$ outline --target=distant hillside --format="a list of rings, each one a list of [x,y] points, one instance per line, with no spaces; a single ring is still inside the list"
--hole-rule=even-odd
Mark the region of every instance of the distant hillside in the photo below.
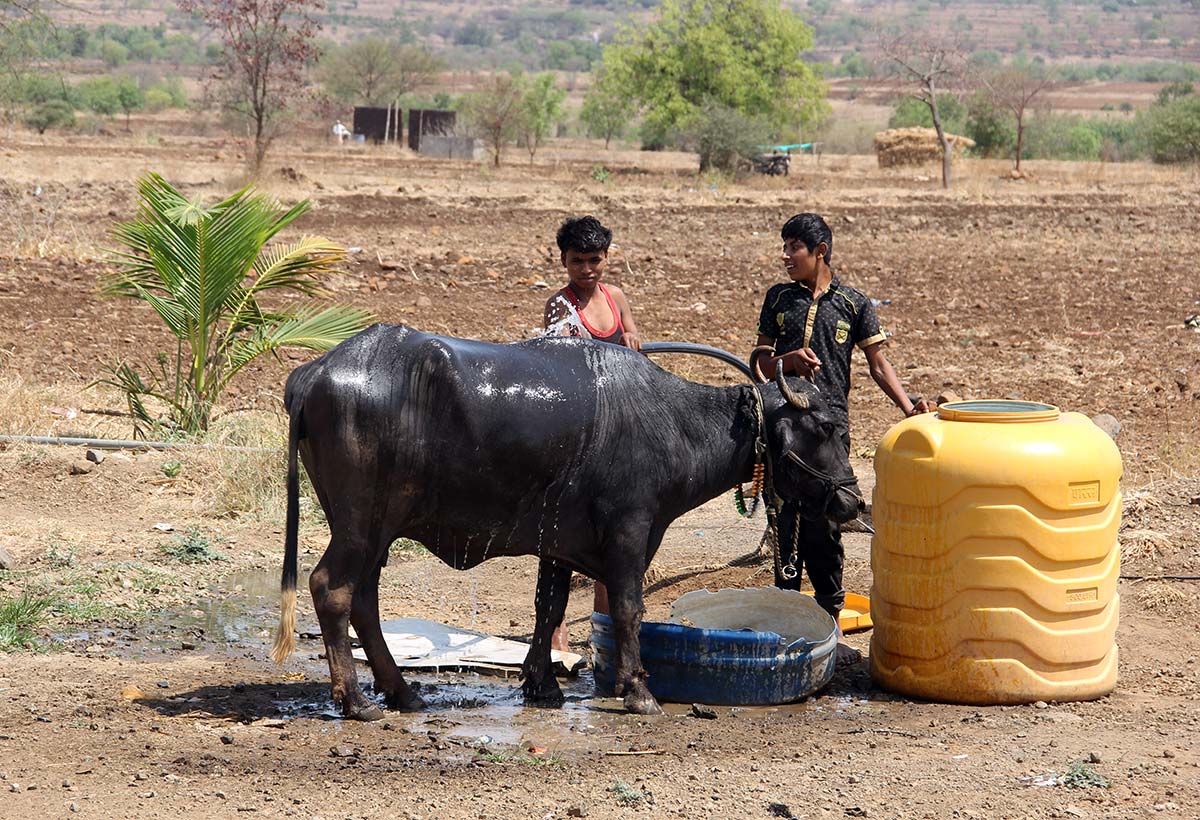
[[[1053,62],[1145,61],[1154,60],[1200,63],[1200,0],[967,0],[786,0],[816,31],[815,59],[832,64],[836,73],[853,75],[864,70],[858,52],[868,52],[877,29],[911,25],[923,28],[947,27],[959,31],[972,49],[1006,55],[1019,53]],[[334,42],[345,42],[372,33],[422,44],[445,55],[451,66],[461,69],[521,66],[530,70],[587,71],[622,23],[650,20],[659,4],[653,0],[390,0],[328,0],[322,36]],[[194,40],[202,54],[211,34],[180,13],[171,0],[72,0],[71,5],[53,10],[58,21],[94,29],[104,24],[162,27],[161,32],[184,34]]]

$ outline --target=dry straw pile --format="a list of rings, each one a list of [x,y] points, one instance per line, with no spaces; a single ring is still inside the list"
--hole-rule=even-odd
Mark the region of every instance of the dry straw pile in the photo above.
[[[911,127],[885,130],[877,133],[873,139],[879,167],[883,168],[908,165],[920,165],[941,160],[942,153],[935,129],[930,128]],[[975,145],[974,141],[964,136],[950,134],[946,134],[955,157],[960,156],[963,150]]]

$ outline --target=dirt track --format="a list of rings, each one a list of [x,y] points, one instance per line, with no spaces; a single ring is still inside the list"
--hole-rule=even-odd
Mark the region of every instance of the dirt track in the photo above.
[[[55,629],[66,644],[54,653],[6,655],[0,693],[0,817],[79,816],[518,817],[1075,817],[1200,816],[1198,585],[1122,581],[1121,678],[1117,693],[1096,703],[974,709],[912,702],[873,689],[862,667],[840,671],[829,691],[805,704],[772,710],[719,710],[716,722],[691,718],[678,706],[661,720],[625,717],[613,702],[577,697],[563,713],[524,711],[502,679],[433,681],[435,709],[364,727],[327,717],[327,670],[310,641],[282,673],[264,658],[276,602],[255,596],[281,557],[278,508],[221,515],[205,477],[231,467],[185,454],[181,479],[164,480],[162,454],[108,459],[87,475],[68,474],[79,453],[15,446],[0,452],[0,542],[18,561],[18,571],[0,575],[0,592],[89,581],[107,608]],[[301,226],[358,249],[336,296],[431,331],[506,341],[531,335],[548,285],[560,280],[552,232],[566,213],[594,211],[617,232],[612,269],[630,295],[643,338],[700,341],[744,353],[752,343],[760,296],[777,278],[777,225],[795,210],[819,210],[831,218],[837,273],[880,300],[892,360],[913,392],[1036,399],[1120,420],[1127,510],[1125,573],[1197,575],[1200,555],[1196,429],[1200,429],[1200,336],[1183,328],[1183,317],[1199,311],[1200,199],[1195,177],[1145,167],[1032,165],[1032,183],[1002,181],[1000,165],[971,164],[958,188],[943,194],[921,172],[881,173],[863,159],[829,158],[788,178],[711,186],[691,175],[687,156],[608,155],[569,145],[536,167],[490,168],[286,145],[275,157],[269,185],[287,200],[312,196],[318,207]],[[213,141],[172,138],[152,147],[132,141],[14,144],[0,155],[0,433],[129,432],[111,417],[59,414],[64,407],[117,406],[110,396],[77,392],[105,364],[155,348],[164,340],[147,311],[95,297],[98,249],[111,222],[131,215],[132,176],[151,168],[210,198],[233,187],[232,150]],[[531,628],[533,561],[495,561],[467,574],[401,555],[385,573],[385,616],[418,615],[520,638]],[[660,617],[683,590],[764,582],[764,566],[705,571],[753,548],[761,527],[739,522],[725,497],[683,519],[669,534],[658,565],[665,578],[688,577],[651,590],[650,617]],[[163,557],[156,522],[198,526],[217,539],[228,561],[190,568]],[[895,417],[858,361],[853,403],[855,450],[866,456]],[[230,404],[270,419],[286,370],[265,364],[238,385]],[[1036,787],[1029,780],[1091,756],[1111,788]],[[868,542],[854,535],[849,546],[848,587],[869,589]],[[313,522],[304,528],[304,569],[318,558],[324,531]],[[585,590],[572,596],[573,639],[584,640]],[[704,363],[668,363],[697,378],[733,378]],[[599,161],[616,171],[604,184],[590,174]],[[490,735],[488,755],[471,748]],[[132,684],[145,698],[121,697]]]

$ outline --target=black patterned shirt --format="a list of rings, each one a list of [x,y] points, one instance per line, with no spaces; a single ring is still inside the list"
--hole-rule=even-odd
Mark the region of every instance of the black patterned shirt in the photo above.
[[[848,395],[850,388],[850,360],[854,345],[864,349],[887,338],[881,328],[871,299],[859,290],[843,284],[836,277],[814,303],[812,291],[804,284],[797,282],[780,283],[768,289],[760,314],[758,333],[773,340],[777,355],[807,347],[812,349],[822,363],[814,381],[824,394],[826,400],[843,421],[848,422]]]

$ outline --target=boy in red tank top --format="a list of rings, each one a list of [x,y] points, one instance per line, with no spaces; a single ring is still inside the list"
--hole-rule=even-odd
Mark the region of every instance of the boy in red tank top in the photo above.
[[[612,232],[591,215],[566,219],[560,227],[556,235],[561,261],[567,272],[568,284],[550,297],[545,304],[543,326],[549,333],[584,337],[607,343],[618,344],[640,351],[641,345],[628,301],[620,287],[602,284]],[[593,610],[605,614],[609,613],[607,590],[603,583],[595,581]],[[564,651],[568,650],[568,635],[564,621],[553,633],[551,645],[554,650]]]
[[[592,216],[568,218],[559,229],[556,238],[562,263],[568,274],[568,284],[547,299],[544,311],[544,327],[566,335],[586,336],[602,342],[618,344],[640,351],[641,344],[627,299],[619,286],[603,284],[612,232]]]

